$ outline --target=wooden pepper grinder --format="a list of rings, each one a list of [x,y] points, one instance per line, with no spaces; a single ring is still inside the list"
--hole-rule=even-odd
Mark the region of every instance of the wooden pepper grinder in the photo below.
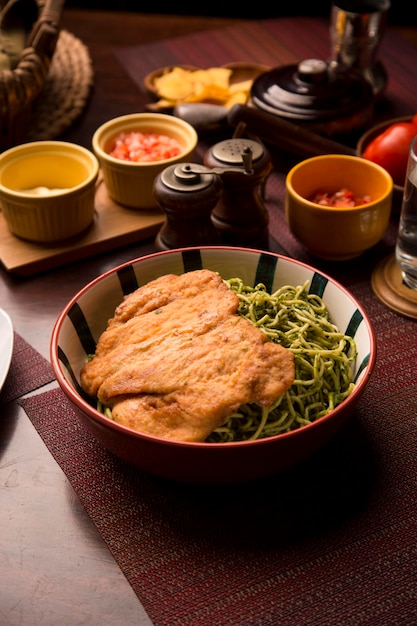
[[[220,243],[219,234],[211,220],[211,212],[218,201],[221,193],[222,187],[219,177],[200,165],[189,163],[182,163],[170,166],[164,170],[156,177],[154,185],[154,194],[157,201],[166,214],[166,220],[157,235],[155,242],[156,249],[161,251],[176,248],[204,245],[215,245]]]
[[[204,164],[208,167],[225,170],[222,175],[223,191],[219,200],[212,213],[212,221],[220,235],[221,243],[225,245],[240,245],[250,247],[268,248],[268,235],[269,215],[262,199],[261,189],[272,168],[272,163],[269,153],[263,145],[253,140],[244,138],[232,138],[216,144],[207,151],[204,157]],[[237,169],[245,169],[241,159],[249,150],[252,155],[252,176],[240,176]]]

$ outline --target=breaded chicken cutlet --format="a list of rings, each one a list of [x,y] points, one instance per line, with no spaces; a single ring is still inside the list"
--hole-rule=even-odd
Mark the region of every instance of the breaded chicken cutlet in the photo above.
[[[237,313],[238,295],[228,288],[217,273],[207,270],[197,270],[180,275],[165,275],[145,285],[126,297],[118,307],[98,342],[94,358],[85,364],[81,372],[81,385],[87,393],[112,409],[112,418],[119,423],[146,434],[178,441],[202,442],[237,409],[245,403],[256,402],[267,407],[290,386],[294,379],[294,365],[292,352],[269,341],[265,334]]]

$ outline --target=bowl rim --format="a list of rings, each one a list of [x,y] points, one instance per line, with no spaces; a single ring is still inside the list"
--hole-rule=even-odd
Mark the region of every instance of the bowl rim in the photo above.
[[[286,193],[291,193],[295,198],[313,209],[320,211],[336,213],[356,213],[372,209],[375,205],[388,199],[392,194],[394,185],[392,177],[382,166],[357,155],[352,155],[332,154],[330,153],[311,157],[298,162],[289,170],[286,176]],[[387,183],[387,188],[385,192],[377,198],[367,203],[362,203],[352,207],[338,207],[322,205],[314,202],[306,198],[297,192],[293,185],[293,178],[296,173],[306,165],[312,162],[323,161],[330,161],[328,160],[347,161],[356,162],[361,165],[365,162],[365,167],[376,170],[380,173]]]
[[[225,450],[240,447],[254,447],[278,440],[292,439],[303,433],[307,434],[311,430],[320,429],[322,424],[328,421],[345,409],[347,403],[358,400],[364,390],[375,367],[377,348],[376,335],[371,321],[365,309],[353,294],[344,286],[328,274],[306,263],[278,253],[265,251],[253,248],[222,246],[195,246],[197,247],[181,248],[153,253],[132,259],[110,269],[98,276],[88,283],[74,295],[61,311],[56,320],[51,334],[50,345],[50,359],[57,382],[64,393],[74,404],[80,410],[100,425],[136,439],[144,440],[168,447],[199,449]],[[195,442],[187,442],[165,439],[144,433],[114,422],[102,414],[79,395],[70,385],[63,374],[58,352],[59,338],[60,331],[68,312],[83,294],[109,276],[144,259],[149,260],[174,253],[181,254],[186,251],[209,251],[208,250],[229,251],[234,250],[251,254],[261,255],[268,255],[278,259],[282,259],[301,266],[313,272],[318,273],[341,291],[351,300],[362,315],[368,331],[370,341],[369,356],[366,366],[366,376],[362,377],[349,397],[329,413],[317,420],[298,429],[261,439],[219,443]]]
[[[164,166],[176,162],[186,154],[195,150],[198,143],[198,134],[194,127],[189,123],[182,119],[166,113],[154,112],[145,112],[147,111],[113,117],[102,124],[94,131],[91,142],[96,157],[110,164],[113,164],[119,167],[135,169],[142,167],[148,168],[162,165]],[[126,161],[113,157],[100,146],[100,138],[103,133],[120,124],[143,120],[147,118],[150,120],[172,122],[190,134],[190,142],[188,146],[185,146],[181,154],[169,158],[156,161],[134,162],[136,161]],[[124,132],[120,128],[119,133]]]

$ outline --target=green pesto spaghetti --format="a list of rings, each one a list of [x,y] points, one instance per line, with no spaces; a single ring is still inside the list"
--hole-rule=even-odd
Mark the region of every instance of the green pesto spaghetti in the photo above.
[[[270,295],[262,283],[250,288],[237,277],[224,282],[238,294],[239,302],[238,313],[266,333],[270,340],[290,350],[294,354],[295,378],[291,387],[270,406],[265,408],[256,403],[243,405],[228,418],[227,422],[213,432],[207,441],[213,443],[219,443],[259,439],[294,430],[320,419],[347,398],[353,390],[352,365],[356,357],[356,345],[354,339],[342,333],[332,322],[328,311],[322,299],[317,295],[308,293],[308,282],[301,286],[284,286]]]

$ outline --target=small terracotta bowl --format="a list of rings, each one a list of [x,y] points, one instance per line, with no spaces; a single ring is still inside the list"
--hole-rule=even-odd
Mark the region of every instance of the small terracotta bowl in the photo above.
[[[9,229],[13,234],[31,242],[46,243],[60,242],[80,234],[90,226],[94,217],[94,201],[99,168],[97,159],[91,151],[75,144],[57,141],[40,141],[19,145],[0,154],[0,200],[4,217]]]
[[[359,139],[356,147],[356,151],[359,156],[363,156],[366,149],[370,142],[392,125],[401,122],[411,122],[412,118],[411,116],[404,117],[392,118],[376,125],[367,130]],[[400,215],[404,191],[404,186],[394,183],[393,188],[392,211],[394,215]]]
[[[385,169],[374,163],[356,156],[330,154],[310,158],[299,163],[292,168],[286,178],[285,214],[288,225],[291,231],[310,253],[319,258],[337,261],[343,261],[357,257],[380,241],[387,230],[391,211],[393,184],[392,178]],[[349,208],[340,208],[320,205],[310,200],[316,192],[323,191],[332,194],[345,188],[349,190],[358,198],[371,197],[370,202]]]
[[[156,176],[166,168],[174,163],[191,161],[198,141],[198,136],[193,126],[182,120],[171,115],[159,113],[136,113],[115,118],[105,123],[97,129],[92,138],[92,147],[100,163],[103,179],[110,197],[119,204],[135,209],[149,210],[159,208],[153,192],[153,184]],[[136,132],[161,134],[176,139],[184,148],[177,156],[156,161],[138,162],[119,159],[110,155],[117,137],[122,133]]]

